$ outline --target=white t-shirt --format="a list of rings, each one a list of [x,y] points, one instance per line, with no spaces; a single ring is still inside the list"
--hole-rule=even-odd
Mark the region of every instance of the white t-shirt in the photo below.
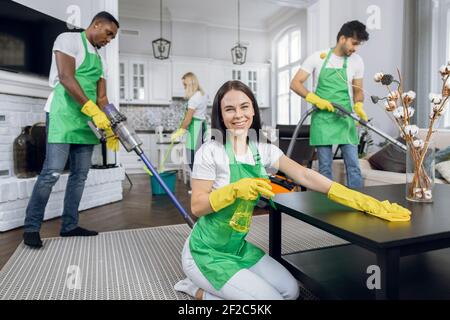
[[[201,146],[199,150],[196,152],[192,175],[192,179],[209,180],[214,180],[213,189],[217,189],[225,186],[230,183],[230,179],[229,160],[224,145],[214,140],[211,140]],[[258,149],[262,164],[269,173],[275,173],[279,170],[275,167],[278,160],[283,156],[283,152],[275,145],[266,143],[258,143]],[[248,147],[245,155],[236,156],[236,161],[243,163],[253,165],[255,164],[252,152]]]
[[[314,83],[312,92],[316,90],[321,69],[328,53],[330,49],[320,51],[316,52],[306,58],[300,68],[308,73],[313,75],[313,79]],[[349,92],[351,100],[353,101],[353,92],[352,81],[356,79],[362,79],[364,75],[364,63],[361,57],[355,53],[348,57],[347,64],[347,76]],[[332,52],[328,63],[324,68],[342,68],[344,63],[344,57],[337,56]],[[325,54],[325,58],[321,58],[321,54]]]
[[[81,33],[77,32],[67,32],[59,35],[55,41],[53,46],[52,55],[52,62],[49,77],[49,83],[50,87],[54,88],[58,85],[59,81],[58,73],[55,56],[55,51],[59,51],[72,57],[75,58],[75,69],[77,69],[83,62],[85,58],[85,51],[81,35]],[[107,68],[103,54],[102,49],[98,50],[87,40],[87,44],[88,52],[94,54],[98,53],[100,57],[102,62],[103,72],[102,78],[106,79],[107,75]],[[50,108],[53,97],[53,90],[49,97],[45,106],[45,111],[50,113]]]
[[[206,119],[207,109],[208,97],[206,94],[202,95],[200,91],[198,91],[189,99],[188,104],[188,108],[190,109],[194,109],[195,111],[193,117],[199,119],[204,120]]]

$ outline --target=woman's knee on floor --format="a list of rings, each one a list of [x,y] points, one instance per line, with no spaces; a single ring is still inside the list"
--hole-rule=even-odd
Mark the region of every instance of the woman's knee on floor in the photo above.
[[[296,300],[299,296],[300,293],[299,286],[298,282],[294,279],[293,280],[286,283],[286,291],[282,294],[284,299],[287,300]]]
[[[225,284],[220,293],[226,300],[282,300],[284,299],[280,292],[265,279],[248,269],[242,269],[237,273]]]
[[[283,298],[287,300],[296,300],[299,294],[299,289],[297,281],[291,273],[282,265],[277,261],[268,255],[265,255],[261,260],[250,269],[251,271],[267,281],[272,287],[276,288]]]

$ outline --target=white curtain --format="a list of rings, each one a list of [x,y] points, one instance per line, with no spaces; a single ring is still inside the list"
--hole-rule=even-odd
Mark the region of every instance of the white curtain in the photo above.
[[[417,94],[417,116],[416,120],[419,127],[428,127],[428,120],[430,108],[430,104],[428,96],[430,92],[439,93],[442,83],[438,70],[441,65],[446,63],[449,59],[449,49],[448,14],[450,6],[450,0],[434,0],[430,1],[418,0],[405,0],[405,7],[404,17],[405,25],[405,33],[403,41],[403,58],[404,63],[403,67],[405,78],[405,88],[415,90]],[[448,115],[440,121],[439,126],[441,127],[450,126]]]

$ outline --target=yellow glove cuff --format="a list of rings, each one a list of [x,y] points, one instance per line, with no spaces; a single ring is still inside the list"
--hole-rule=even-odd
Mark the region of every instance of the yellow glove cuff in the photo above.
[[[318,103],[316,102],[321,98],[315,94],[316,93],[311,92],[309,93],[308,93],[306,97],[305,96],[305,100],[309,103],[314,104]]]
[[[354,104],[354,109],[355,111],[359,110],[358,111],[363,109],[364,104],[362,102],[358,102]]]
[[[332,182],[332,184],[327,194],[327,197],[331,200],[336,201],[336,198],[337,200],[339,194],[344,194],[350,190],[346,187],[336,182]]]
[[[236,190],[234,190],[234,184],[229,185],[213,191],[210,193],[209,198],[210,205],[214,212],[217,212],[226,207],[234,203],[236,199]]]
[[[91,100],[88,100],[83,106],[81,110],[81,112],[87,115],[88,116],[92,117],[96,115],[101,112],[100,108]]]
[[[182,128],[180,128],[176,131],[176,135],[177,134],[181,136],[185,134],[186,133],[186,129]]]

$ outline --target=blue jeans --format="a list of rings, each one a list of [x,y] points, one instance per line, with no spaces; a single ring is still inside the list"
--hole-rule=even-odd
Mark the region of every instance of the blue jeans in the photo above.
[[[91,159],[94,145],[60,144],[47,143],[46,150],[46,156],[43,167],[35,185],[29,202],[26,211],[26,216],[24,226],[24,232],[39,232],[44,217],[45,209],[49,199],[53,186],[55,185],[63,171],[68,158],[70,158],[70,173],[67,184],[65,193],[61,232],[67,232],[75,229],[78,225],[79,214],[78,210],[85,184],[91,164]],[[48,127],[48,115],[47,117],[47,129]]]
[[[363,186],[361,173],[359,165],[357,146],[353,145],[346,144],[344,145],[340,145],[341,150],[344,161],[346,173],[347,183],[348,188],[359,188]],[[333,157],[332,150],[332,146],[316,146],[317,151],[319,163],[319,173],[323,175],[332,180],[333,180],[332,167]]]

